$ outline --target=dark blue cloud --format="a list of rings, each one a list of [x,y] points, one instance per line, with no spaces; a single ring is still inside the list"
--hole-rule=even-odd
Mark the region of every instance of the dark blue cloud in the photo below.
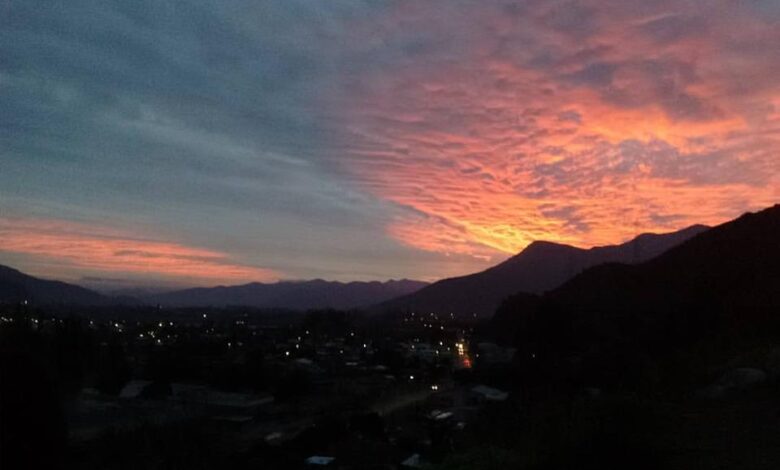
[[[385,277],[399,273],[398,267],[366,272],[362,260],[343,261],[344,252],[382,252],[403,259],[402,248],[384,234],[384,219],[399,209],[355,191],[334,169],[330,156],[334,148],[327,112],[322,103],[333,97],[338,64],[348,61],[338,42],[343,40],[342,24],[381,10],[381,3],[346,2],[338,6],[318,6],[306,1],[272,2],[63,2],[12,1],[5,6],[0,21],[0,135],[3,169],[0,173],[0,211],[99,220],[109,216],[118,225],[152,227],[178,241],[238,251],[236,255],[261,266],[270,266],[295,278],[311,275]],[[291,251],[308,261],[290,262]],[[345,233],[375,234],[362,239]],[[237,229],[243,233],[219,235]]]

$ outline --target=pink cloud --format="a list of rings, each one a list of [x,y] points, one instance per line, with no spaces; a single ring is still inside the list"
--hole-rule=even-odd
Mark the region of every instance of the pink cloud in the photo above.
[[[200,284],[211,284],[247,281],[265,281],[278,279],[280,274],[272,270],[234,263],[225,253],[173,243],[142,238],[105,227],[54,219],[16,218],[0,218],[0,252],[24,256],[39,266],[44,266],[46,275],[53,273],[69,278],[76,274],[91,273],[151,277]]]
[[[360,24],[355,33],[369,35],[375,43],[395,45],[418,23],[421,44],[407,57],[356,79],[363,85],[349,90],[336,105],[347,109],[348,133],[343,136],[347,150],[343,169],[363,190],[422,214],[390,222],[387,233],[406,244],[438,253],[456,252],[481,258],[495,252],[514,253],[538,238],[582,245],[615,243],[641,232],[673,230],[695,223],[716,224],[745,211],[773,204],[780,199],[780,91],[775,78],[780,67],[775,45],[780,43],[780,29],[733,2],[715,2],[709,12],[680,4],[671,9],[666,2],[582,2],[530,2],[529,8],[513,10],[481,3],[455,11],[448,7],[405,3],[375,25]]]

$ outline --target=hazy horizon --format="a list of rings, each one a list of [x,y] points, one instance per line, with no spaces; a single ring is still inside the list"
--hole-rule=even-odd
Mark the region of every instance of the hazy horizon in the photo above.
[[[448,277],[434,278],[419,278],[415,279],[403,277],[395,278],[369,279],[285,278],[269,280],[249,280],[231,283],[191,283],[166,280],[145,279],[141,278],[129,279],[93,276],[88,276],[73,278],[57,278],[38,273],[21,270],[24,274],[31,275],[43,279],[67,282],[105,294],[123,294],[129,292],[136,291],[146,294],[160,293],[195,288],[227,287],[251,284],[303,283],[313,281],[336,282],[346,284],[356,282],[361,283],[375,282],[384,283],[410,281],[432,284],[442,280],[476,274],[485,269],[474,271],[456,273]],[[694,224],[687,227],[670,232],[645,232],[636,234],[625,240],[609,245],[579,246],[566,244],[562,245],[585,250],[623,245],[645,235],[666,235],[686,231],[697,227],[712,228],[702,224]],[[498,259],[495,264],[485,267],[488,269],[504,262],[523,252],[527,246],[520,252]],[[535,240],[530,243],[538,242],[557,243],[544,240]],[[20,269],[16,266],[5,265],[13,269]]]

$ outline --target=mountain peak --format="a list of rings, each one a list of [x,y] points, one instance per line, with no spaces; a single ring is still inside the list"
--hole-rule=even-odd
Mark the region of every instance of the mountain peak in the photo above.
[[[559,248],[574,248],[572,246],[555,242],[543,240],[537,240],[530,242],[523,251],[544,249]]]
[[[540,240],[536,240],[527,245],[522,251],[496,266],[490,269],[500,268],[504,266],[526,261],[530,259],[534,259],[554,256],[581,250],[582,249],[568,245],[555,242]]]
[[[308,280],[285,280],[274,283],[253,283],[236,286],[223,286],[212,288],[199,288],[174,291],[147,296],[143,298],[148,303],[182,307],[210,306],[215,307],[238,305],[259,308],[283,308],[297,310],[305,310],[315,308],[326,308],[349,309],[372,305],[402,295],[409,294],[428,284],[418,281],[355,281],[347,282],[318,279]]]
[[[600,264],[616,262],[630,264],[646,261],[689,239],[704,230],[703,226],[694,226],[680,231],[666,234],[646,234],[623,244],[585,249],[559,243],[539,240],[531,243],[524,250],[501,263],[478,273],[439,281],[421,289],[415,293],[392,300],[382,305],[381,309],[417,309],[447,313],[453,312],[470,314],[474,313],[484,316],[492,314],[504,298],[519,292],[538,294],[554,289],[589,267]]]
[[[683,236],[691,234],[697,234],[707,230],[712,227],[706,225],[700,224],[695,224],[679,230],[675,232],[666,233],[662,233],[648,232],[640,234],[631,239],[628,243],[633,242],[639,240],[643,240],[653,238],[665,237],[674,236]]]
[[[8,266],[0,265],[0,276],[24,276],[24,274],[17,270]]]
[[[23,300],[30,300],[38,304],[65,304],[96,305],[104,303],[106,299],[98,293],[79,286],[68,284],[63,282],[40,279],[26,274],[11,267],[0,265],[0,302],[19,302]]]

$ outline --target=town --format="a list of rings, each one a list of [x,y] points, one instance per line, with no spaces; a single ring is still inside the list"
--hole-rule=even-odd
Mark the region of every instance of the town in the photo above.
[[[237,459],[246,464],[275,462],[285,468],[335,464],[340,468],[410,468],[441,460],[457,447],[459,436],[479,409],[509,399],[510,393],[477,380],[478,372],[510,363],[515,351],[480,339],[480,324],[471,316],[412,312],[373,316],[362,312],[322,311],[297,312],[244,309],[165,309],[157,307],[120,307],[74,310],[40,309],[24,303],[1,306],[0,333],[20,341],[41,342],[56,375],[68,438],[69,460],[83,468],[104,468],[130,441],[154,455],[177,450],[170,443],[185,440],[205,443],[195,447],[210,459]],[[139,465],[147,465],[144,451],[128,456]]]

